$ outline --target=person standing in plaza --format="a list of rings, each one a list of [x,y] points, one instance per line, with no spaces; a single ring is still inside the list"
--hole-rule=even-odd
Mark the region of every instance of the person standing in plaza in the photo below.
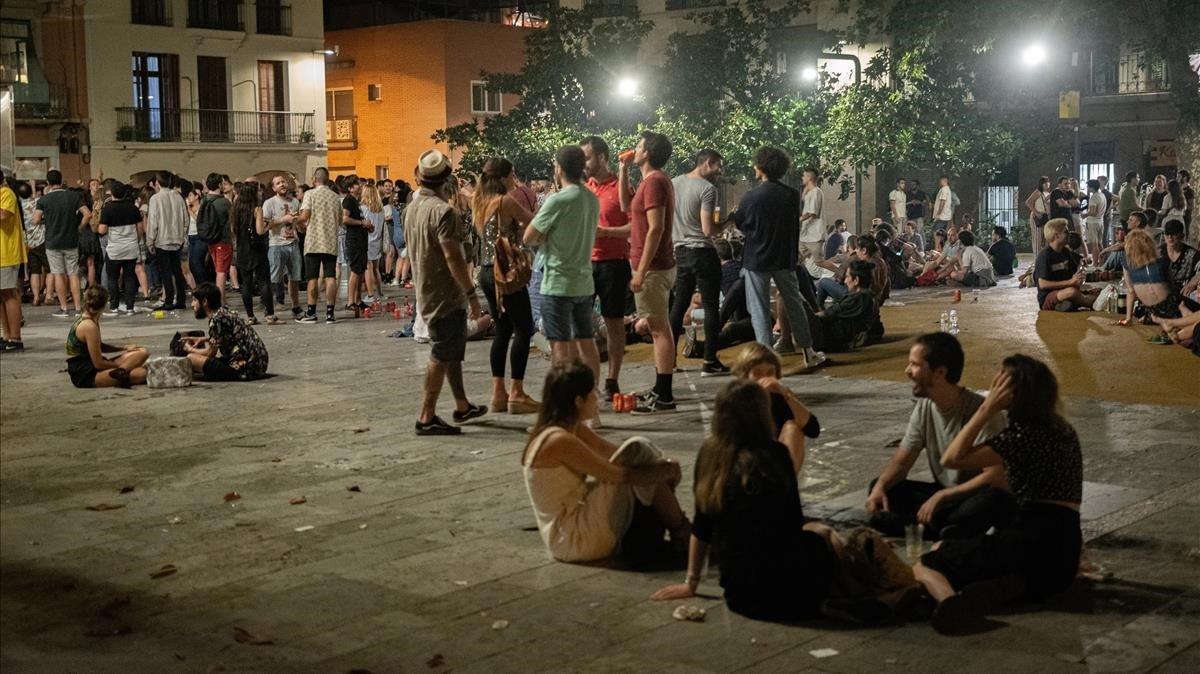
[[[630,288],[634,293],[638,314],[646,319],[652,336],[656,378],[652,391],[641,396],[634,410],[635,415],[674,411],[673,374],[676,363],[676,343],[669,323],[669,296],[675,282],[676,268],[670,227],[674,219],[675,198],[673,185],[663,169],[672,154],[672,145],[666,135],[644,130],[632,156],[620,161],[619,188],[623,208],[631,217],[631,246],[630,255],[633,272]],[[629,168],[636,163],[643,177],[635,193],[630,187]]]
[[[928,195],[921,188],[920,180],[912,180],[907,192],[907,218],[915,222],[917,231],[924,235],[924,227],[928,213],[929,205]]]
[[[1102,226],[1100,234],[1100,248],[1107,242],[1113,240],[1114,236],[1112,222],[1112,218],[1116,205],[1116,200],[1115,196],[1109,189],[1109,178],[1106,176],[1099,176],[1095,179],[1099,182],[1101,194],[1105,197],[1105,207],[1102,217]]]
[[[263,218],[270,232],[268,240],[268,257],[270,265],[270,276],[272,285],[276,286],[283,283],[286,276],[287,287],[292,309],[293,318],[299,318],[303,311],[299,303],[299,282],[303,275],[303,257],[296,235],[295,226],[300,208],[299,201],[289,196],[288,179],[282,175],[277,175],[272,179],[271,186],[273,196],[265,201],[262,208]]]
[[[1030,194],[1025,203],[1030,212],[1029,221],[1031,232],[1031,242],[1033,254],[1035,259],[1040,253],[1045,244],[1042,229],[1045,223],[1049,218],[1050,179],[1043,175],[1039,180],[1037,188]]]
[[[240,183],[233,209],[232,223],[237,242],[236,255],[236,264],[241,273],[240,291],[248,324],[255,325],[258,321],[255,316],[253,301],[254,290],[257,285],[265,313],[265,322],[273,325],[279,322],[275,314],[273,289],[269,280],[268,229],[258,197],[259,189],[256,183]]]
[[[1136,171],[1131,171],[1126,174],[1124,183],[1119,192],[1118,214],[1119,222],[1128,231],[1130,227],[1128,220],[1130,214],[1141,208],[1138,192],[1140,177]]]
[[[826,234],[823,218],[823,193],[819,184],[819,178],[817,169],[810,167],[803,170],[802,208],[800,219],[799,243],[800,263],[805,264],[809,259],[814,265],[824,260],[823,242]]]
[[[38,199],[34,215],[34,224],[45,224],[46,250],[49,266],[60,308],[51,315],[64,318],[74,315],[68,310],[66,299],[68,288],[73,301],[75,315],[81,312],[81,296],[79,272],[79,231],[91,221],[91,213],[79,192],[63,188],[61,171],[52,168],[47,174],[47,184],[46,193]]]
[[[132,201],[132,188],[126,184],[114,183],[111,188],[112,199],[102,207],[98,233],[108,240],[106,269],[108,284],[108,296],[109,306],[104,316],[134,315],[138,282],[135,270],[139,253],[139,233],[144,230],[145,224],[141,211]],[[123,298],[125,306],[124,310],[119,309]]]
[[[27,260],[25,235],[22,226],[21,206],[15,193],[6,180],[7,176],[0,176],[0,325],[3,329],[3,336],[0,340],[0,351],[22,351],[24,347],[21,332],[22,323],[20,268]]]
[[[373,223],[365,217],[360,199],[362,194],[363,186],[359,178],[352,175],[347,178],[344,184],[347,193],[343,197],[341,206],[342,210],[341,222],[345,229],[345,245],[344,250],[349,273],[347,300],[357,316],[359,310],[367,308],[366,304],[362,302],[362,291],[368,264],[368,236],[374,228]]]
[[[555,178],[561,188],[547,198],[524,231],[523,240],[526,245],[539,245],[544,267],[541,283],[543,332],[550,343],[554,363],[561,364],[578,355],[598,379],[599,355],[593,332],[592,307],[595,288],[589,262],[597,231],[600,214],[600,203],[596,196],[582,186],[585,158],[582,147],[572,145],[559,148],[555,158]]]
[[[598,198],[600,207],[599,226],[591,257],[595,296],[599,299],[601,315],[605,326],[608,350],[608,371],[603,390],[605,401],[611,401],[613,395],[620,392],[619,377],[624,354],[625,338],[624,320],[632,271],[629,262],[629,217],[622,209],[617,176],[610,169],[610,152],[608,144],[599,136],[589,136],[582,141],[581,147],[585,155],[585,171],[588,189]]]
[[[187,304],[187,287],[180,261],[180,251],[187,235],[190,217],[185,199],[175,188],[175,176],[164,171],[156,174],[151,183],[155,193],[149,200],[146,227],[146,242],[148,251],[153,258],[166,300],[158,308],[169,310],[184,309]]]
[[[20,204],[25,230],[28,260],[26,267],[31,289],[33,306],[39,306],[49,301],[52,286],[45,246],[45,224],[34,224],[34,215],[37,199],[33,191],[33,186],[27,182],[20,182],[14,189],[20,200]]]
[[[439,150],[427,150],[420,156],[417,167],[417,177],[420,188],[405,213],[406,240],[410,254],[418,311],[428,327],[431,350],[424,383],[420,415],[415,425],[416,435],[458,435],[462,429],[448,424],[435,414],[444,379],[448,381],[455,400],[454,422],[460,423],[485,415],[489,408],[468,402],[463,382],[462,364],[465,354],[468,318],[477,319],[481,313],[477,291],[464,255],[464,229],[459,215],[447,201],[448,181],[453,180],[451,163]]]
[[[312,188],[305,191],[301,204],[298,228],[305,236],[304,245],[305,277],[307,281],[307,308],[304,314],[295,320],[300,323],[313,324],[317,323],[316,308],[320,284],[324,283],[326,302],[326,324],[337,322],[334,313],[337,300],[337,284],[335,279],[337,263],[338,229],[342,216],[341,197],[329,187],[329,174],[327,168],[319,167],[314,171]]]
[[[905,180],[902,178],[898,178],[893,190],[889,195],[889,207],[892,223],[897,232],[900,232],[908,219],[907,214],[907,195],[905,191]]]
[[[222,192],[223,180],[221,174],[211,173],[206,177],[205,186],[207,192],[201,201],[197,217],[197,228],[201,238],[207,242],[208,252],[213,263],[215,278],[215,285],[221,293],[223,306],[225,302],[225,288],[233,258],[232,243],[232,230],[230,226],[232,203]]]
[[[1107,200],[1101,189],[1101,185],[1098,179],[1087,180],[1088,202],[1084,224],[1084,236],[1085,250],[1089,256],[1094,256],[1098,259],[1098,253],[1103,246],[1104,226],[1104,218],[1109,206]]]
[[[675,202],[672,234],[677,272],[670,318],[672,331],[676,345],[683,332],[683,319],[690,307],[694,292],[699,289],[704,315],[705,346],[701,377],[727,375],[730,370],[718,358],[717,351],[720,328],[720,306],[721,263],[712,241],[719,233],[713,214],[717,206],[717,193],[715,184],[722,172],[722,156],[714,150],[704,149],[697,154],[693,170],[673,179]]]
[[[946,175],[939,176],[939,190],[935,201],[933,213],[934,227],[936,229],[946,230],[952,224],[954,211],[954,195],[950,185],[949,177]]]
[[[370,304],[377,300],[385,299],[382,290],[383,275],[381,268],[384,253],[386,228],[385,224],[386,210],[381,193],[377,186],[368,182],[363,185],[360,199],[362,216],[367,222],[367,266],[365,280],[367,296],[364,300],[364,304]]]
[[[746,284],[746,300],[757,342],[771,346],[773,320],[770,311],[770,286],[773,279],[785,307],[782,318],[791,324],[793,344],[779,345],[781,353],[794,353],[797,349],[802,350],[806,368],[816,367],[826,360],[824,354],[814,350],[796,274],[798,247],[796,224],[799,220],[801,199],[797,191],[779,182],[788,170],[790,159],[781,149],[767,146],[759,149],[754,156],[755,171],[759,184],[742,198],[737,210],[731,214],[731,219],[745,236],[742,276]]]

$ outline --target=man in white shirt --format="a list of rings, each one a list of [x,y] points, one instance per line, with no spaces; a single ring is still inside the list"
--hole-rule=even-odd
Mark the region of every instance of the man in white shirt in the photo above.
[[[967,231],[961,231],[958,236],[961,247],[958,253],[957,269],[948,274],[952,284],[957,283],[970,287],[990,287],[996,285],[994,268],[988,255],[978,247],[974,245],[975,241],[973,232]]]
[[[165,300],[153,307],[167,310],[182,309],[188,306],[186,282],[182,272],[180,251],[186,238],[190,222],[190,215],[185,199],[175,188],[175,177],[167,171],[157,173],[150,183],[156,193],[149,199],[146,217],[146,245],[152,256],[162,284]]]
[[[953,220],[954,203],[953,203],[954,195],[949,183],[949,179],[947,175],[942,175],[939,179],[939,190],[936,198],[933,212],[934,228],[945,230],[950,226]]]
[[[288,179],[282,175],[277,175],[271,181],[273,196],[262,205],[263,217],[269,229],[269,245],[268,252],[271,282],[277,286],[287,280],[287,288],[291,301],[293,318],[300,318],[303,310],[299,302],[299,284],[303,277],[303,254],[300,248],[295,226],[299,218],[300,204],[297,199],[288,195],[290,187]]]
[[[823,242],[826,236],[825,227],[822,217],[823,209],[823,194],[818,182],[818,173],[816,169],[810,167],[803,171],[803,183],[802,212],[800,218],[799,249],[801,264],[806,258],[814,264],[823,260]]]
[[[1088,202],[1084,227],[1084,236],[1085,250],[1089,256],[1098,256],[1098,252],[1103,246],[1103,237],[1105,233],[1105,217],[1108,210],[1108,202],[1098,179],[1087,180]]]
[[[893,226],[898,232],[907,221],[907,201],[908,197],[905,188],[906,184],[904,178],[898,178],[896,182],[894,190],[889,194],[890,212]]]

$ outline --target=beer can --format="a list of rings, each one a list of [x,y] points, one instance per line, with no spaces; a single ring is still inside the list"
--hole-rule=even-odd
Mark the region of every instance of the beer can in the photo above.
[[[630,393],[624,395],[624,402],[622,410],[624,412],[630,412],[634,411],[636,404],[635,395]]]
[[[613,393],[611,400],[612,410],[618,413],[623,411],[623,405],[624,399],[621,393]]]
[[[962,298],[962,293],[960,289],[956,289],[954,293],[954,302],[957,303],[961,302]]]

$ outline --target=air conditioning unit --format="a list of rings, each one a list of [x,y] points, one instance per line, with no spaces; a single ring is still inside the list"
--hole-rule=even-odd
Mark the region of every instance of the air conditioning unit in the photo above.
[[[368,101],[382,101],[382,84],[368,84]]]

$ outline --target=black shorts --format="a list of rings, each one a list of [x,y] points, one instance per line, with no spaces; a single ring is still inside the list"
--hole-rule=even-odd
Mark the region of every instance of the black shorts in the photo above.
[[[241,372],[230,366],[226,360],[218,357],[213,357],[205,361],[202,371],[203,378],[207,381],[240,381],[244,379]]]
[[[29,274],[34,275],[49,274],[50,270],[45,245],[43,244],[36,247],[28,249],[28,255],[27,270]]]
[[[600,299],[601,315],[607,319],[625,318],[628,298],[630,292],[629,287],[632,277],[632,271],[628,260],[606,260],[592,263],[595,294]]]
[[[1045,503],[1032,503],[1023,506],[1016,520],[992,534],[972,538],[943,540],[939,548],[922,556],[921,561],[923,565],[944,575],[956,590],[976,582],[1015,575],[1024,579],[1030,599],[1043,599],[1066,589],[1076,576],[1082,547],[1079,513],[1067,507]]]
[[[461,309],[428,322],[429,333],[432,350],[431,355],[436,362],[463,362],[465,355],[465,347],[467,339],[467,319],[466,310]]]
[[[368,247],[365,240],[360,242],[348,240],[345,247],[345,253],[346,263],[352,273],[360,274],[364,274],[367,268],[368,256]]]
[[[311,253],[305,253],[304,257],[305,279],[314,280],[324,278],[333,278],[336,276],[337,254]]]
[[[90,355],[86,355],[73,356],[67,360],[67,370],[70,378],[74,386],[78,388],[93,388],[95,379],[98,372],[92,363]]]

